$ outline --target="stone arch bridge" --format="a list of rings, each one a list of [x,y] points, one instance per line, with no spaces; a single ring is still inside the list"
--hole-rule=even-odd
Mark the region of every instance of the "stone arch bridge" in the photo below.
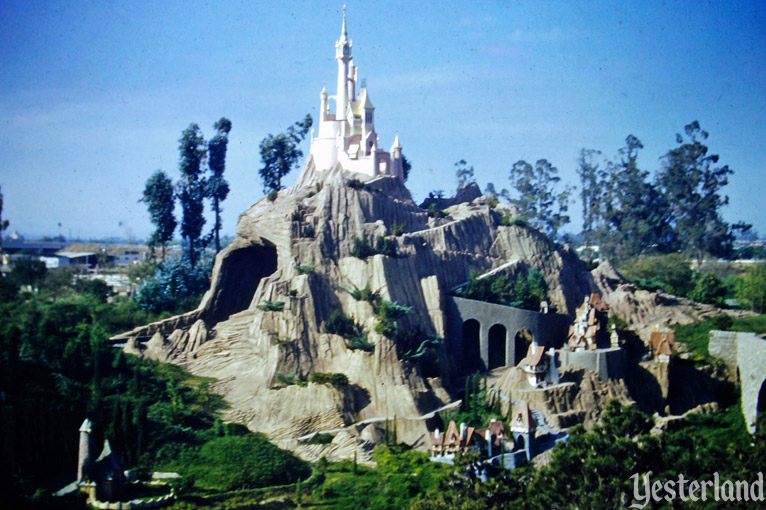
[[[560,347],[566,338],[571,320],[567,315],[551,313],[542,313],[486,302],[452,296],[447,296],[448,322],[448,348],[458,373],[465,374],[506,366],[516,366],[526,355],[527,349],[533,338],[539,344],[548,347]]]
[[[741,403],[746,425],[750,433],[755,433],[757,416],[761,413],[766,413],[766,339],[760,337],[753,333],[749,333],[713,330],[710,334],[709,349],[710,354],[722,359],[726,364],[732,379],[739,379],[741,387]]]

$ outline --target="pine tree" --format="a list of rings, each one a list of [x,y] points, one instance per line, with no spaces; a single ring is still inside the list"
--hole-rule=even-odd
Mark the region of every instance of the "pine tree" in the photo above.
[[[173,213],[175,207],[173,185],[171,180],[162,170],[158,170],[147,180],[141,202],[146,203],[152,222],[155,226],[155,231],[151,234],[150,247],[160,246],[163,261],[165,257],[166,245],[173,237],[177,223]]]

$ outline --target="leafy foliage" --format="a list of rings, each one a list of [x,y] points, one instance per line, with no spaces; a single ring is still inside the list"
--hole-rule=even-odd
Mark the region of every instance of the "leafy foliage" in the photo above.
[[[354,241],[354,246],[351,252],[351,255],[357,258],[361,259],[365,259],[376,254],[375,250],[369,242],[369,240],[365,237],[360,238],[356,238]]]
[[[361,325],[357,324],[354,319],[346,316],[339,310],[334,310],[324,324],[324,328],[327,333],[339,335],[346,339],[346,344],[349,349],[355,350],[357,349],[366,351],[370,351],[374,350],[374,344],[367,340],[367,333]]]
[[[229,119],[223,117],[214,124],[216,131],[216,135],[210,139],[207,145],[209,158],[208,165],[211,174],[206,183],[206,196],[212,199],[212,209],[215,214],[213,230],[216,254],[220,251],[220,232],[222,225],[220,214],[222,211],[221,202],[226,199],[230,190],[229,186],[223,176],[225,169],[225,162],[228,143],[228,135],[233,125]]]
[[[708,138],[708,133],[702,130],[697,120],[684,127],[686,141],[682,135],[677,135],[678,147],[669,151],[664,157],[663,166],[658,176],[658,185],[672,209],[671,223],[679,233],[678,241],[681,249],[697,258],[699,264],[707,253],[717,256],[725,256],[731,253],[734,236],[729,226],[720,215],[720,209],[728,203],[728,198],[720,192],[728,183],[728,177],[734,172],[727,165],[717,166],[720,156],[708,154],[708,147],[702,143]],[[747,225],[735,225],[736,229],[748,229]]]
[[[206,155],[206,149],[205,142],[200,129],[196,123],[192,123],[183,132],[179,141],[180,161],[179,165],[181,177],[176,186],[176,194],[181,204],[183,216],[181,224],[181,233],[186,243],[187,257],[192,267],[196,266],[201,248],[198,244],[205,221],[203,213],[204,207],[203,201],[207,194],[205,179],[201,175],[201,165]]]
[[[377,314],[377,321],[375,327],[375,332],[393,339],[399,329],[397,320],[406,316],[411,311],[412,307],[403,306],[398,303],[383,300],[379,303]]]
[[[156,313],[167,311],[184,311],[195,308],[202,295],[209,288],[213,259],[203,259],[200,263],[193,267],[187,259],[176,257],[160,263],[157,267],[156,274],[145,282],[135,299],[142,309]]]
[[[303,140],[313,124],[311,116],[307,115],[303,120],[295,123],[287,129],[287,132],[274,135],[270,134],[261,141],[259,148],[263,166],[259,170],[264,188],[264,193],[272,193],[282,189],[281,181],[297,164],[303,154],[298,147]]]
[[[766,265],[762,264],[757,264],[748,269],[738,287],[737,292],[739,299],[750,309],[760,313],[766,313]]]
[[[309,381],[318,384],[329,384],[336,388],[341,388],[349,384],[348,376],[342,373],[333,373],[313,372],[309,377]]]
[[[376,253],[391,257],[397,257],[397,243],[395,239],[380,236],[376,239],[375,250]]]
[[[305,275],[313,273],[315,271],[316,267],[312,265],[297,265],[295,270],[299,273],[297,274]]]
[[[163,260],[165,257],[165,251],[167,243],[172,240],[177,224],[174,214],[175,204],[175,198],[172,180],[161,170],[157,170],[147,181],[140,202],[146,203],[152,222],[155,226],[155,231],[151,234],[150,246],[161,246]]]
[[[567,187],[562,192],[556,192],[554,188],[560,181],[558,170],[545,159],[541,159],[536,162],[534,167],[522,159],[512,166],[509,176],[512,188],[516,191],[517,197],[510,199],[512,203],[518,207],[524,217],[528,219],[532,225],[544,232],[549,237],[555,240],[559,228],[569,222],[569,217],[566,213],[568,209],[568,202],[571,189]]]
[[[444,218],[450,215],[447,212],[439,208],[437,202],[431,202],[427,208],[427,213],[429,217],[434,218]]]
[[[269,300],[265,300],[265,301],[257,306],[258,310],[273,312],[280,312],[284,310],[285,303],[281,301],[274,302]]]
[[[474,169],[473,166],[469,166],[465,160],[462,159],[454,164],[454,166],[456,169],[457,189],[459,190],[467,185],[471,183],[475,183]]]
[[[494,303],[535,311],[539,311],[541,302],[548,299],[547,292],[547,286],[541,272],[534,268],[530,268],[526,273],[522,272],[518,273],[514,281],[506,275],[497,275],[480,278],[480,273],[476,271],[472,273],[468,284],[455,290],[455,295],[465,298]]]
[[[166,468],[177,470],[193,480],[195,485],[201,488],[227,491],[288,484],[309,476],[311,470],[307,463],[294,455],[275,446],[264,435],[253,433],[241,436],[225,436],[208,441],[199,447],[183,451],[177,460],[168,464]]]

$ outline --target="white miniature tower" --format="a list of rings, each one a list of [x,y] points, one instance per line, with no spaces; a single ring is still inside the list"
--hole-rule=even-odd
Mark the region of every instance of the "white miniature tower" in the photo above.
[[[80,482],[84,482],[88,477],[88,472],[94,459],[94,448],[92,432],[93,424],[87,417],[83,422],[79,430],[80,434],[77,481]]]

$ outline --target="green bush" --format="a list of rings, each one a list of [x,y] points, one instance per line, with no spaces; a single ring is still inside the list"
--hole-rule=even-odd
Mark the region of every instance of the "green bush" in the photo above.
[[[397,319],[403,318],[411,311],[411,307],[404,306],[394,302],[382,301],[379,306],[377,316],[377,320],[374,331],[389,338],[393,338],[398,331],[398,326]]]
[[[362,326],[356,323],[352,318],[348,317],[339,310],[334,310],[324,324],[324,328],[327,333],[334,334],[341,336],[346,340],[346,344],[348,348],[354,350],[358,349],[370,352],[374,350],[374,344],[367,340],[367,333]]]
[[[373,291],[368,281],[364,288],[360,289],[352,284],[353,288],[351,291],[346,291],[357,301],[365,301],[369,303],[373,306],[373,309],[377,310],[378,305],[380,301],[380,290]]]
[[[490,195],[486,202],[489,208],[492,209],[496,208],[499,203],[499,201],[496,196],[492,195]]]
[[[433,202],[428,205],[427,212],[428,216],[434,218],[444,218],[448,216],[447,212],[439,208],[435,202]]]
[[[333,438],[332,434],[326,433],[321,433],[319,434],[315,434],[309,442],[309,444],[329,444],[332,442]]]
[[[539,311],[541,302],[548,299],[548,292],[547,285],[540,271],[531,267],[526,273],[520,272],[513,281],[505,275],[498,275],[479,278],[480,273],[475,271],[471,275],[469,282],[465,285],[455,290],[454,294],[460,297],[511,306],[533,311]]]
[[[688,297],[692,300],[697,302],[711,304],[717,306],[723,306],[727,293],[727,288],[719,278],[713,274],[709,273],[705,273],[698,276],[696,280],[694,289],[690,293]]]
[[[247,489],[292,483],[308,476],[311,470],[308,464],[289,452],[282,450],[268,441],[266,437],[260,434],[253,433],[242,436],[226,436],[217,438],[207,442],[199,448],[183,452],[174,467],[185,476],[193,477],[196,486],[205,489],[224,491]]]
[[[269,300],[265,300],[265,301],[257,306],[258,309],[263,311],[278,312],[283,311],[285,304],[284,302],[280,301],[273,302]]]
[[[397,242],[393,239],[380,236],[376,239],[375,251],[376,253],[391,257],[397,257]]]
[[[656,256],[643,257],[629,260],[618,268],[624,277],[634,282],[638,287],[652,291],[661,290],[677,296],[687,297],[695,286],[695,272],[691,269],[688,257],[681,254],[669,254]]]
[[[318,384],[329,384],[336,388],[341,388],[349,384],[348,378],[345,374],[339,373],[332,373],[314,372],[309,377],[309,381]]]
[[[400,236],[405,233],[406,228],[404,224],[396,222],[394,222],[391,227],[391,231],[394,236]]]
[[[527,227],[529,224],[527,219],[521,216],[513,217],[509,215],[502,215],[500,219],[500,224],[503,226],[514,226]]]
[[[357,258],[361,259],[365,259],[376,254],[375,250],[370,244],[367,238],[356,238],[354,241],[354,246],[351,252],[351,255]]]
[[[278,196],[278,192],[277,190],[273,190],[267,194],[267,199],[271,202],[275,201]]]
[[[737,289],[737,296],[739,301],[745,305],[748,309],[761,313],[766,313],[766,265],[762,264],[758,264],[749,268],[742,277]]]
[[[311,265],[297,265],[296,268],[297,272],[301,275],[304,275],[309,274],[314,272],[315,268],[315,266]]]

